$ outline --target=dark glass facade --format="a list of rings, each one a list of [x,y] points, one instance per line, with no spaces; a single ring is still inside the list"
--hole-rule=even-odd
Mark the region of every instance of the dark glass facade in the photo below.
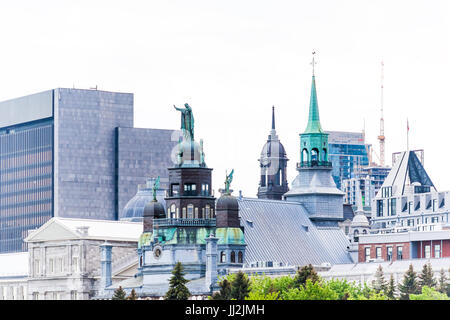
[[[26,244],[22,241],[27,235],[28,230],[38,228],[53,216],[53,117],[36,121],[0,129],[0,252],[13,252],[26,250]]]
[[[332,175],[338,189],[340,189],[343,180],[351,178],[354,172],[358,171],[358,168],[369,165],[369,161],[367,152],[366,145],[362,144],[343,144],[329,143],[329,158],[332,164]]]

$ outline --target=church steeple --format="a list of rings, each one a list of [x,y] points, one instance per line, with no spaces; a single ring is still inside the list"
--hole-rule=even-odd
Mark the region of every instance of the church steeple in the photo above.
[[[313,71],[312,80],[310,101],[308,122],[305,132],[299,135],[301,136],[300,143],[301,158],[300,167],[310,167],[317,166],[321,167],[323,166],[327,167],[332,165],[328,161],[328,134],[324,132],[321,126],[320,121],[317,97],[316,83],[315,79],[314,68],[315,61],[313,56],[312,66],[313,64]]]
[[[259,161],[260,161],[261,174],[260,185],[258,189],[258,198],[269,199],[274,199],[281,200],[284,193],[288,191],[287,175],[286,171],[288,158],[287,160],[285,149],[278,138],[275,128],[275,118],[274,105],[272,108],[272,127],[266,143],[263,148]]]
[[[320,119],[317,98],[316,85],[315,80],[315,76],[313,73],[312,80],[311,93],[310,100],[309,115],[307,127],[304,133],[323,133],[323,131],[320,123]]]

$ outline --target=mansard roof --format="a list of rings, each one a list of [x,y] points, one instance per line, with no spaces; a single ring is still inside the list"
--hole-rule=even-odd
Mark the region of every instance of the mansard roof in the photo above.
[[[435,187],[414,151],[405,151],[401,153],[383,184],[382,187],[392,187],[392,196],[398,196],[405,195],[405,186],[414,185],[430,187],[430,191],[437,191]]]

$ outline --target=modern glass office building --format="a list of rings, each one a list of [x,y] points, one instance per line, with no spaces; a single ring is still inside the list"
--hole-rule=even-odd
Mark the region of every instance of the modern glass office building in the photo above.
[[[342,181],[351,177],[354,172],[365,166],[369,166],[369,154],[371,146],[370,144],[365,144],[363,133],[353,132],[348,132],[326,131],[329,135],[328,141],[329,147],[329,159],[332,163],[332,175],[337,187],[341,190]]]
[[[145,183],[146,179],[160,175],[163,188],[169,177],[166,168],[172,166],[169,150],[176,145],[178,136],[171,130],[143,129],[133,128],[133,94],[92,90],[59,88],[7,101],[0,102],[0,252],[12,252],[23,251],[27,249],[23,241],[29,230],[37,228],[54,216],[78,218],[117,220],[126,202],[134,196],[138,184]],[[135,146],[139,146],[139,153],[134,156],[131,151]]]

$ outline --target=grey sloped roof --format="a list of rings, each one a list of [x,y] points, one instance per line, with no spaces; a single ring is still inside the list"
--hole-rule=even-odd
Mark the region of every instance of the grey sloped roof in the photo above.
[[[276,200],[241,198],[239,202],[239,213],[244,231],[246,245],[245,263],[251,263],[257,261],[270,261],[293,265],[303,265],[310,264],[317,265],[327,262],[333,264],[352,263],[346,249],[349,243],[342,230],[335,228],[325,228],[318,230],[308,217],[308,213],[301,203]]]

